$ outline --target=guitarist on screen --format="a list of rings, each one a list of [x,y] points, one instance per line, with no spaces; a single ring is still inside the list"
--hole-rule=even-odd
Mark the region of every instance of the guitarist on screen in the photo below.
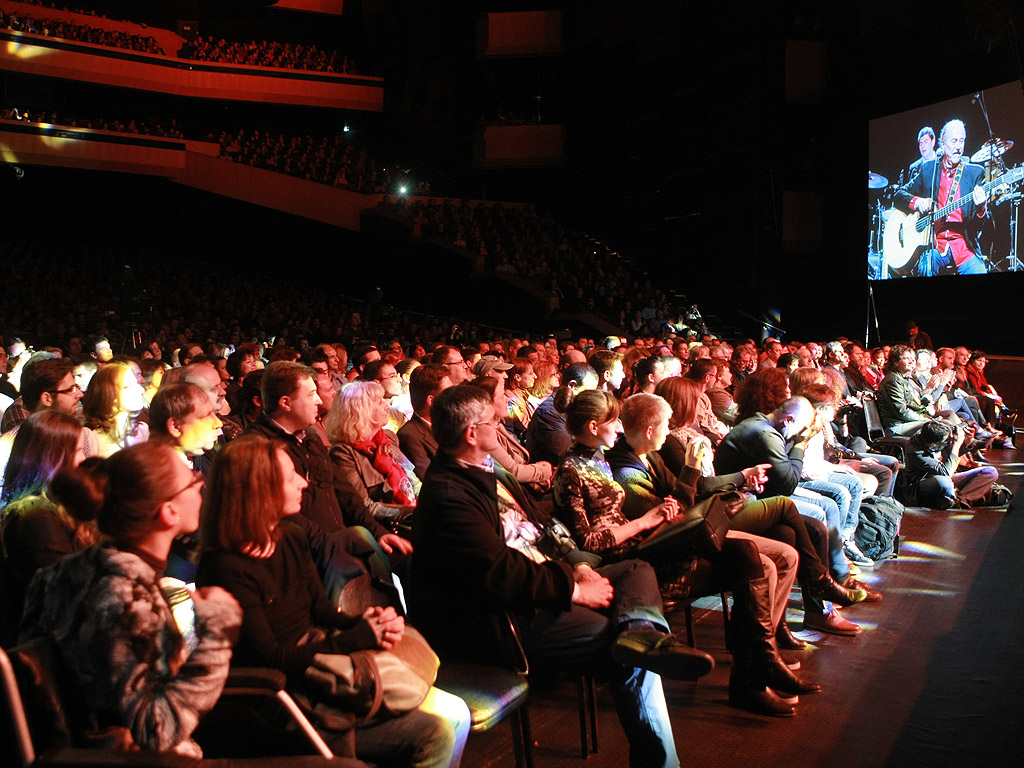
[[[963,160],[966,134],[964,123],[959,119],[948,121],[939,134],[940,151],[934,159],[923,163],[918,173],[896,193],[895,200],[898,207],[925,216],[934,209],[939,209],[955,201],[966,198],[965,202],[934,223],[933,246],[922,253],[915,271],[920,276],[931,276],[943,269],[955,269],[956,274],[982,274],[988,272],[988,264],[981,252],[980,243],[980,229],[986,215],[987,192],[979,186],[984,182],[984,167]]]

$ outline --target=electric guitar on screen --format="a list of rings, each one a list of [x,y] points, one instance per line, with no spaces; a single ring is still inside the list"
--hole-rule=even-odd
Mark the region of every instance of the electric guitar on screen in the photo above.
[[[917,212],[905,213],[896,209],[890,210],[885,226],[883,237],[883,254],[885,266],[895,270],[902,269],[913,262],[918,254],[932,246],[932,228],[934,223],[967,204],[972,198],[972,190],[965,195],[939,209],[931,211],[923,215]],[[997,187],[1018,183],[1024,176],[1024,165],[1009,170],[1004,174],[981,186],[988,198]]]

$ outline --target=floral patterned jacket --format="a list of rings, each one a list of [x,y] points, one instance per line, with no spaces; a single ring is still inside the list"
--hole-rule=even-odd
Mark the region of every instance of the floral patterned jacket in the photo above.
[[[629,541],[616,545],[611,529],[627,523],[628,519],[621,513],[625,492],[614,479],[602,448],[594,449],[575,443],[554,476],[553,489],[556,516],[568,524],[580,549],[599,554],[611,560],[623,558],[636,544]]]
[[[52,636],[71,676],[77,710],[70,713],[72,724],[83,746],[170,751],[201,758],[203,752],[191,738],[201,716],[214,706],[223,688],[231,659],[231,645],[242,619],[240,607],[219,601],[195,603],[195,634],[186,645],[158,584],[156,570],[137,555],[103,543],[71,555],[37,573],[29,587],[20,638],[22,642],[44,635]]]

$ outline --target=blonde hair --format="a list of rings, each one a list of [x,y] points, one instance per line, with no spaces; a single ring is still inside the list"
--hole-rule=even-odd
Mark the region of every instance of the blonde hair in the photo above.
[[[348,385],[337,395],[328,414],[325,425],[328,436],[332,443],[354,444],[366,440],[374,434],[377,429],[372,422],[372,408],[384,395],[384,388],[376,381],[357,381]]]

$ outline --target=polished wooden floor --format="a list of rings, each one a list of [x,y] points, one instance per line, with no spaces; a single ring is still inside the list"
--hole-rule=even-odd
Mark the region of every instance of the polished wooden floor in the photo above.
[[[1024,766],[1024,498],[1018,492],[1024,465],[1015,452],[991,450],[988,458],[1000,469],[1001,481],[1019,495],[1008,511],[979,510],[965,514],[909,509],[903,523],[900,555],[860,577],[884,592],[884,602],[851,607],[843,612],[865,629],[853,639],[798,631],[800,637],[813,643],[809,650],[788,655],[803,662],[803,675],[825,686],[821,694],[802,697],[795,719],[779,720],[744,713],[727,706],[727,687],[730,659],[725,649],[720,609],[712,598],[695,616],[697,645],[713,654],[718,667],[698,683],[665,683],[681,764],[710,768],[718,766],[892,766],[898,768],[909,766]],[[626,768],[628,749],[606,690],[598,688],[600,751],[584,761],[580,756],[576,687],[569,683],[550,690],[532,690],[530,707],[536,767]],[[467,768],[514,765],[509,727],[503,722],[490,732],[471,735],[463,765]],[[798,630],[802,616],[794,607],[788,620]],[[673,618],[673,626],[682,630],[682,615]]]

